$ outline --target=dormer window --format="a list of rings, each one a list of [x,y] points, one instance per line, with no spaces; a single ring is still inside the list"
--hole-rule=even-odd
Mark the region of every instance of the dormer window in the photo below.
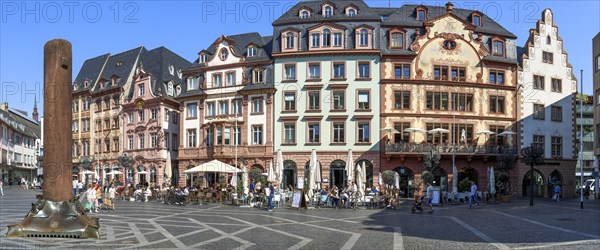
[[[349,8],[347,11],[347,16],[350,17],[355,17],[356,15],[357,14],[355,9]]]
[[[476,26],[480,26],[481,24],[481,17],[478,15],[473,15],[472,22],[473,25]]]
[[[139,92],[139,96],[144,96],[145,92],[145,88],[144,84],[139,84],[138,86]]]
[[[425,10],[418,10],[417,13],[417,20],[419,21],[423,21],[425,20],[425,16],[426,14]]]
[[[173,76],[175,72],[174,67],[175,66],[171,65],[168,67],[170,75],[172,75]]]
[[[456,48],[456,42],[448,40],[447,40],[443,42],[443,48],[447,50],[452,50]]]
[[[225,61],[227,58],[229,54],[228,50],[225,48],[223,48],[220,52],[219,56],[222,61]]]
[[[116,77],[112,77],[111,80],[111,85],[114,86],[116,85],[117,79]]]
[[[247,48],[247,57],[255,57],[257,53],[257,48],[255,46],[251,46]]]
[[[87,88],[89,84],[89,81],[87,80],[85,81],[84,82],[84,88]]]
[[[503,41],[498,38],[494,38],[496,39],[492,39],[492,55],[497,56],[499,56],[503,57],[504,55],[504,41]]]
[[[392,28],[389,32],[390,32],[389,41],[389,47],[392,48],[404,48],[404,38],[405,34],[404,30],[396,28]]]
[[[323,32],[323,47],[327,47],[331,46],[331,30],[327,29],[324,29]]]
[[[264,70],[262,69],[254,69],[253,72],[253,83],[264,83]]]
[[[360,30],[359,46],[368,46],[369,44],[369,34],[368,30],[364,29]]]
[[[295,40],[294,33],[292,32],[287,32],[285,35],[285,48],[288,49],[294,49],[295,45]]]
[[[205,53],[202,53],[200,56],[200,61],[201,63],[205,63],[208,62],[209,55]]]
[[[187,89],[190,90],[194,90],[198,88],[198,78],[192,77],[191,77],[187,79],[187,85],[188,83]]]
[[[310,17],[310,12],[306,10],[304,10],[300,12],[300,19],[306,19]]]
[[[328,18],[332,16],[333,14],[333,8],[330,6],[326,6],[324,9],[324,17]]]
[[[482,22],[483,13],[482,13],[478,11],[473,11],[470,15],[471,20],[471,24],[477,27],[482,26],[483,23]]]

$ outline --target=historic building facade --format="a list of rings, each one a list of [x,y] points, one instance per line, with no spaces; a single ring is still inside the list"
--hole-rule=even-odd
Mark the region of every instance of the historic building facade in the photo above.
[[[596,176],[600,176],[599,162],[600,156],[600,91],[600,31],[595,36],[592,41],[592,53],[593,67],[592,71],[593,76],[592,81],[593,81],[594,101],[594,139],[595,143],[594,148],[595,159],[594,164],[594,169]]]
[[[174,99],[182,91],[182,70],[190,66],[189,62],[164,47],[159,48],[143,53],[140,58],[129,92],[125,97],[122,106],[124,134],[123,147],[123,153],[133,157],[134,161],[133,168],[126,172],[128,176],[133,175],[133,183],[148,183],[152,185],[172,184],[173,168],[177,168],[179,137],[179,102]]]
[[[524,47],[519,51],[523,54],[519,58],[522,70],[519,71],[519,101],[520,147],[524,148],[532,145],[543,148],[544,154],[543,164],[534,168],[534,196],[550,197],[552,187],[556,184],[561,185],[564,194],[571,195],[571,190],[575,190],[575,169],[577,156],[575,152],[575,114],[575,96],[577,92],[577,81],[572,71],[572,67],[568,61],[568,56],[563,47],[563,41],[558,34],[558,27],[553,21],[553,12],[549,9],[545,9],[536,25],[535,29],[531,29],[528,39]],[[519,176],[518,195],[529,196],[531,192],[531,184],[530,167],[521,161],[518,166]]]
[[[435,177],[434,186],[440,186],[443,191],[452,191],[453,157],[458,171],[458,182],[467,178],[484,190],[488,187],[487,167],[496,167],[496,158],[500,153],[514,154],[517,139],[509,135],[496,135],[506,131],[516,133],[516,126],[518,105],[516,100],[517,80],[517,65],[516,36],[479,11],[453,8],[453,4],[449,3],[444,7],[405,5],[395,11],[382,21],[381,38],[382,55],[381,64],[381,115],[382,141],[387,141],[382,147],[381,162],[382,170],[395,170],[401,175],[400,188],[402,196],[412,196],[411,184],[425,169],[426,162],[436,154],[440,157],[439,166],[432,171]]]
[[[316,180],[326,186],[346,186],[347,174],[344,169],[348,161],[367,166],[368,187],[373,184],[374,178],[380,170],[379,157],[379,134],[380,94],[379,90],[380,70],[380,15],[362,1],[307,1],[298,3],[274,22],[273,39],[274,76],[277,90],[274,99],[274,132],[275,151],[281,150],[283,155],[284,175],[283,185],[296,185],[298,177],[306,179],[311,151],[315,150],[321,166],[321,179]],[[353,159],[348,159],[348,150],[353,152]]]
[[[227,164],[258,168],[265,172],[273,159],[273,95],[275,91],[273,83],[273,69],[271,55],[272,37],[268,36],[264,37],[256,32],[229,36],[222,35],[212,45],[198,53],[198,60],[183,72],[186,83],[177,99],[180,101],[181,121],[179,153],[179,184],[190,184],[192,176],[184,174],[184,170],[212,160],[218,160]],[[211,175],[207,175],[207,183],[213,183],[217,180]]]

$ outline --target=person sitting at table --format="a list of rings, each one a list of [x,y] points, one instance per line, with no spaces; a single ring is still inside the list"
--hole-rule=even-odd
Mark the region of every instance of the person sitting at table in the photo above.
[[[339,203],[338,205],[339,199],[339,191],[337,187],[338,186],[334,186],[330,194],[331,204],[333,208],[335,208],[339,209]]]
[[[346,189],[342,190],[340,197],[341,201],[341,207],[346,208],[348,199],[348,195],[346,191]]]
[[[153,196],[152,195],[152,192],[150,187],[146,188],[146,189],[144,193],[144,201],[147,201],[145,202],[149,201],[149,197]]]
[[[133,194],[134,194],[135,200],[137,201],[141,201],[142,199],[142,192],[141,188],[138,187]]]

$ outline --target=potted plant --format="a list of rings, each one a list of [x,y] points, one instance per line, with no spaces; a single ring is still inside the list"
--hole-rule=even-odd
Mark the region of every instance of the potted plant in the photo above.
[[[393,185],[394,178],[395,172],[390,170],[387,170],[382,173],[382,177],[385,185],[386,185],[386,187]]]
[[[510,202],[511,197],[510,188],[510,177],[507,171],[499,171],[495,173],[497,182],[497,186],[498,188],[497,192],[499,195],[500,201],[505,203]]]
[[[413,182],[412,183],[411,188],[412,188],[415,200],[419,199],[421,195],[422,183],[423,182],[419,179],[415,179],[411,181]]]

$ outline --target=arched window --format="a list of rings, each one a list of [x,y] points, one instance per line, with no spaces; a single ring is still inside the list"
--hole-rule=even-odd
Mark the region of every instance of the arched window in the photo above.
[[[330,172],[329,177],[330,175],[329,183],[330,181],[330,187],[337,186],[338,188],[342,188],[346,186],[347,184],[347,175],[345,172],[345,168],[346,164],[344,161],[340,160],[336,160],[331,163],[330,168]]]
[[[324,29],[323,32],[323,45],[324,47],[328,47],[331,46],[331,31],[328,29]]]
[[[359,45],[362,46],[368,46],[369,42],[369,35],[367,30],[366,29],[362,29],[360,32],[360,41]]]
[[[328,6],[325,7],[324,15],[326,18],[327,16],[327,18],[332,16],[332,7]]]
[[[551,43],[551,37],[548,35],[546,38],[546,44],[550,45]]]
[[[504,43],[503,41],[495,40],[497,41],[493,41],[493,55],[496,56],[504,56]]]
[[[448,40],[447,40],[443,42],[443,45],[444,49],[448,50],[452,50],[456,48],[456,42]]]
[[[355,17],[356,15],[356,10],[352,9],[349,9],[348,12],[348,17]]]
[[[220,53],[220,59],[223,60],[223,61],[227,59],[228,55],[229,54],[227,49],[223,48]]]
[[[473,21],[472,19],[473,23],[471,23],[475,26],[480,26],[481,22],[481,17],[478,15],[473,15]]]
[[[285,160],[283,163],[284,167],[283,174],[283,178],[282,182],[283,186],[287,188],[289,186],[295,187],[296,175],[296,168],[297,166],[295,162],[291,160]]]
[[[292,32],[288,32],[286,35],[286,49],[293,49],[294,47],[294,33]]]
[[[309,16],[309,12],[305,10],[301,12],[300,18],[303,19],[307,19]]]

